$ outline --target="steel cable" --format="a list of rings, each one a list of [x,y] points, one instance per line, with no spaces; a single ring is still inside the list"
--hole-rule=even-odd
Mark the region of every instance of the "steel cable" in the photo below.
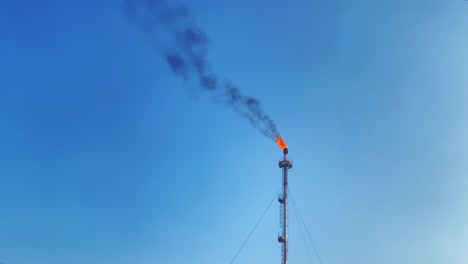
[[[289,189],[291,196],[292,200],[294,205],[297,209],[299,215],[302,222],[310,240],[316,254],[319,260],[320,264],[323,264],[321,258],[313,241],[306,225],[305,224],[304,219],[303,221],[302,215],[296,203],[291,191]]]
[[[273,203],[275,199],[281,191],[282,187],[281,187],[275,195],[266,209],[252,230],[249,234],[246,239],[241,246],[231,261],[230,264],[232,264],[239,254],[251,236],[263,218]]]

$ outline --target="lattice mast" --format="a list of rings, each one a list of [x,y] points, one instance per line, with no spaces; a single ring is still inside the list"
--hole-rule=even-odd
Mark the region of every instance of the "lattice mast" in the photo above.
[[[292,166],[292,161],[288,159],[288,148],[283,148],[283,158],[279,162],[279,166],[282,170],[282,181],[283,185],[282,189],[282,193],[279,195],[278,200],[280,204],[280,226],[281,230],[278,236],[278,242],[282,243],[282,248],[281,252],[282,256],[281,263],[286,264],[288,263],[288,171]]]

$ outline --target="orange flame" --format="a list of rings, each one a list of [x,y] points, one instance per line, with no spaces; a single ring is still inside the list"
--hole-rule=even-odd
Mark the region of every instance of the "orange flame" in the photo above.
[[[279,148],[283,149],[287,148],[287,146],[285,142],[284,141],[281,136],[279,136],[276,138],[276,142],[278,143]]]

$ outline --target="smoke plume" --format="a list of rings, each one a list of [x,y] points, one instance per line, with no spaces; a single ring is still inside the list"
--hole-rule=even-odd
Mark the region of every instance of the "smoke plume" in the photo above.
[[[130,22],[140,30],[155,37],[171,48],[163,48],[163,57],[174,74],[185,80],[195,80],[201,88],[211,94],[215,100],[233,109],[241,116],[248,120],[252,126],[259,130],[265,136],[274,140],[279,135],[275,122],[264,112],[259,101],[252,97],[244,95],[232,82],[228,81],[221,82],[216,74],[212,71],[209,63],[206,58],[209,44],[209,39],[205,32],[196,25],[192,20],[189,13],[189,9],[184,5],[177,5],[161,0],[125,0],[125,12]]]

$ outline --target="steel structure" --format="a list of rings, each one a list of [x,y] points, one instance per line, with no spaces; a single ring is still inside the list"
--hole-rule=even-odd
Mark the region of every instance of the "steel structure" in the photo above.
[[[292,168],[292,161],[288,159],[288,148],[283,148],[283,158],[279,162],[279,166],[282,170],[283,174],[282,181],[283,182],[282,193],[279,195],[278,200],[280,204],[280,226],[282,229],[278,236],[278,240],[282,245],[282,259],[281,264],[288,264],[288,170]]]

